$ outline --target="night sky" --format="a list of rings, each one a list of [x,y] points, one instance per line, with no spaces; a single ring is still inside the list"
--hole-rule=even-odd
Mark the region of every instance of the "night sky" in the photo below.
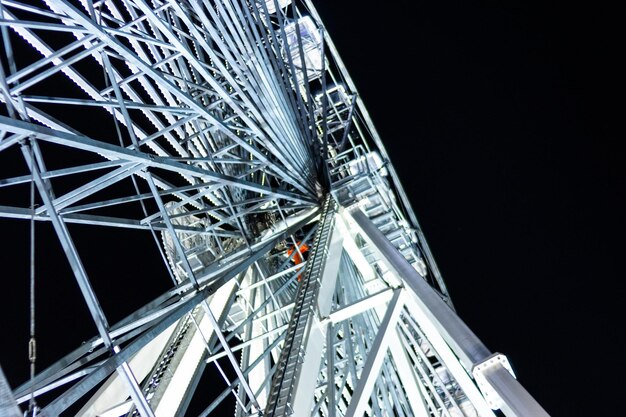
[[[624,68],[619,63],[623,50],[623,11],[588,3],[585,8],[571,3],[530,5],[491,1],[455,2],[399,2],[347,1],[318,1],[319,11],[369,110],[402,181],[447,284],[458,313],[491,350],[506,354],[524,387],[554,416],[623,416],[619,402],[622,394],[625,344],[622,306],[624,295],[624,153],[622,149],[624,112]]]
[[[621,414],[625,344],[622,307],[624,296],[624,176],[625,155],[622,150],[624,111],[624,68],[621,64],[625,11],[589,5],[585,9],[569,3],[533,5],[491,1],[455,2],[379,2],[350,0],[314,2],[371,115],[404,186],[443,275],[458,313],[492,351],[506,353],[520,381],[552,416],[616,416]],[[96,241],[89,227],[73,225],[69,227],[111,324],[171,286],[151,237],[144,233],[99,229]],[[41,320],[56,320],[57,327],[38,327],[39,360],[43,367],[97,333],[84,304],[65,301],[82,299],[58,243],[38,250],[38,314]],[[26,358],[28,282],[28,222],[0,220],[5,241],[0,256],[11,291],[0,291],[0,312],[5,343],[0,343],[0,363],[13,386],[26,380],[28,367]],[[50,224],[37,224],[39,241],[56,240]],[[133,289],[131,282],[138,275],[153,277],[153,285]]]

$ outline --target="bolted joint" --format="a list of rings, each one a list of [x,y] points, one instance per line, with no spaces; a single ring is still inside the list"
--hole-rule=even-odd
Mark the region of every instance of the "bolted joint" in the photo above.
[[[488,380],[487,376],[489,373],[497,368],[505,368],[515,379],[515,375],[506,356],[496,352],[473,366],[472,371],[473,376],[488,405],[494,410],[501,409],[504,404],[504,402]]]

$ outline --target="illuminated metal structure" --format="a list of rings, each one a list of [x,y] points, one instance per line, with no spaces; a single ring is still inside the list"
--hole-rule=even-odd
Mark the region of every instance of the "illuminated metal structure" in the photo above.
[[[43,0],[40,4],[19,0],[0,0],[2,51],[0,137],[0,164],[19,155],[29,168],[20,173],[1,173],[0,192],[7,194],[20,187],[33,186],[31,205],[1,205],[0,217],[52,223],[99,334],[10,392],[1,373],[2,415],[17,415],[11,396],[23,408],[34,398],[38,415],[125,416],[185,416],[196,392],[206,404],[201,416],[211,415],[223,402],[233,405],[235,416],[493,416],[497,408],[508,416],[547,415],[516,381],[504,355],[492,354],[455,314],[443,282],[405,194],[364,105],[311,1],[269,0]],[[93,225],[94,237],[102,227],[140,229],[153,236],[171,279],[171,288],[117,323],[109,323],[71,233],[72,224]],[[200,381],[207,367],[217,367],[220,376],[207,389]],[[136,276],[131,288],[150,286],[154,277]]]

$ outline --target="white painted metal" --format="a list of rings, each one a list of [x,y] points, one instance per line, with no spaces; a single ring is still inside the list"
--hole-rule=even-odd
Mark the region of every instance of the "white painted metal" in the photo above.
[[[0,367],[0,415],[4,417],[19,417],[21,413],[20,409],[18,408],[14,397],[10,387],[2,370]]]
[[[323,351],[327,337],[327,325],[320,319],[329,315],[338,275],[340,257],[328,256],[320,277],[316,310],[306,336],[306,346],[304,346],[304,356],[299,377],[296,383],[297,388],[293,402],[293,415],[306,415],[314,407],[314,398],[311,394],[315,388],[313,385],[317,378],[323,357]],[[343,238],[335,226],[332,232],[328,248],[328,254],[339,253],[342,247]]]
[[[390,340],[390,336],[394,333],[396,324],[403,306],[402,293],[402,289],[396,289],[387,311],[381,323],[365,364],[348,409],[346,413],[346,417],[351,417],[360,416],[364,414],[367,402],[376,382],[378,374],[381,370]]]
[[[115,374],[111,376],[78,412],[76,416],[83,416],[88,417],[97,416],[108,413],[110,414],[120,407],[128,412],[132,406],[132,402],[127,401],[127,391],[118,374]],[[171,326],[143,348],[134,358],[129,361],[129,365],[133,373],[139,380],[143,380],[150,371],[169,338],[174,330],[174,326]]]

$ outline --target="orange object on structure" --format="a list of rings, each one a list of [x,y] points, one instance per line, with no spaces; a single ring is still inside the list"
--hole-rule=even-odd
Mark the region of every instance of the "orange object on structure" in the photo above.
[[[308,251],[309,250],[309,246],[305,243],[297,242],[297,246],[299,249],[299,251],[296,250],[296,246],[293,246],[288,249],[287,254],[289,256],[290,256],[295,252],[292,259],[295,265],[302,263],[304,259],[303,259],[302,255]],[[299,282],[301,279],[301,273],[297,278]]]

